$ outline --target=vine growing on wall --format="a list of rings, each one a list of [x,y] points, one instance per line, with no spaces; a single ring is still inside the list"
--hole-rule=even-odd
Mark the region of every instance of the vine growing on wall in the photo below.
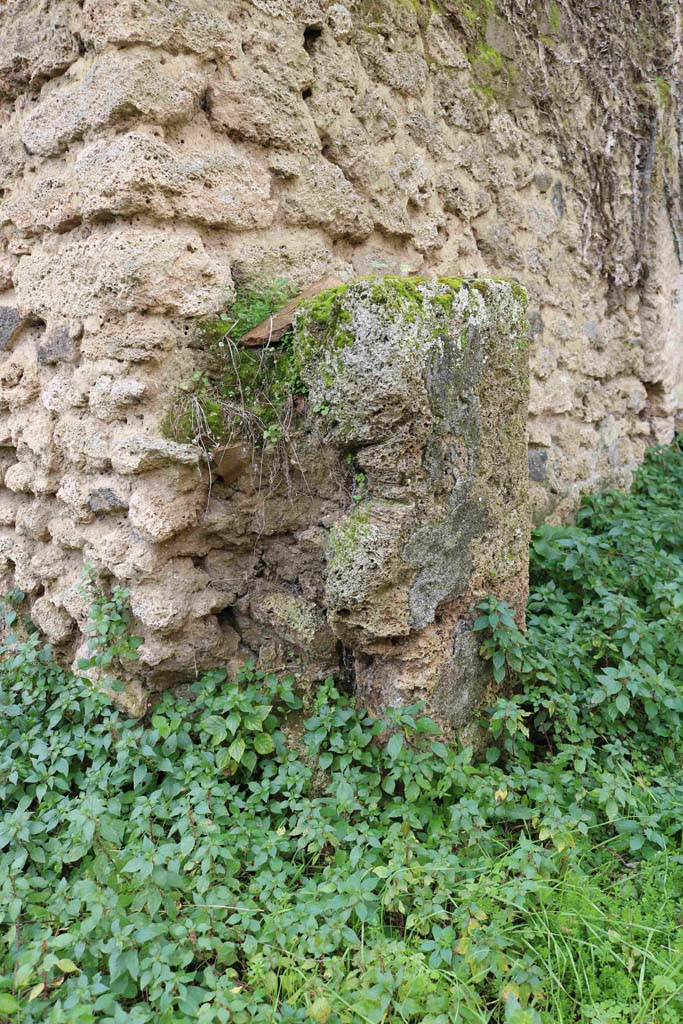
[[[464,3],[459,0],[440,0],[435,9],[448,18],[465,37],[475,72],[477,53],[488,57],[487,68],[495,70],[496,50],[486,44],[487,22],[497,17],[512,29],[518,49],[514,59],[497,54],[500,73],[517,88],[488,90],[489,97],[502,104],[524,97],[541,113],[583,205],[582,258],[605,274],[614,289],[639,285],[647,275],[647,242],[653,195],[664,194],[679,253],[683,259],[683,225],[681,147],[683,137],[682,86],[683,20],[679,4],[671,0],[627,0],[617,5],[605,0],[501,0]],[[619,154],[626,152],[630,175],[625,181]],[[577,95],[590,97],[587,108],[576,103]]]
[[[513,28],[524,56],[521,71],[523,86],[545,118],[568,169],[578,164],[583,173],[573,175],[584,206],[583,257],[604,272],[614,288],[638,285],[647,274],[647,246],[652,197],[658,192],[666,192],[673,224],[681,224],[680,187],[680,96],[674,87],[681,43],[680,11],[668,0],[626,0],[616,8],[604,0],[555,0],[547,7],[532,0],[500,0],[500,11]],[[573,84],[580,80],[591,104],[587,110],[576,106]],[[624,181],[618,151],[627,151],[630,181]],[[681,245],[680,227],[676,234]]]

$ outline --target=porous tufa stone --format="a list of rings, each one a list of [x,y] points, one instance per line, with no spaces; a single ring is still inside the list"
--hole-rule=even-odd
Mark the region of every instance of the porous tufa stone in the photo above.
[[[313,410],[320,410],[315,429],[345,457],[364,466],[364,489],[350,511],[333,526],[328,553],[325,598],[330,625],[341,641],[355,652],[356,687],[373,713],[422,698],[448,731],[462,727],[493,688],[489,668],[479,659],[471,625],[476,601],[490,592],[511,602],[522,619],[525,604],[530,521],[526,437],[528,398],[528,336],[525,292],[512,281],[384,278],[362,280],[326,293],[306,304],[295,317],[294,353]]]

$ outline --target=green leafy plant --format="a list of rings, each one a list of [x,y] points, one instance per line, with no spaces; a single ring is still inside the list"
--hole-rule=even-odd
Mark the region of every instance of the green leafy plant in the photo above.
[[[255,1021],[349,1024],[679,1024],[683,1017],[683,936],[680,925],[683,878],[680,807],[683,802],[680,633],[683,604],[683,453],[678,445],[652,450],[630,493],[588,497],[574,527],[542,527],[534,536],[527,632],[521,632],[508,606],[489,598],[479,611],[483,650],[506,693],[487,714],[492,743],[481,758],[446,741],[417,704],[373,720],[328,680],[305,709],[293,683],[245,665],[236,682],[219,670],[205,675],[185,698],[163,694],[146,721],[125,720],[100,691],[61,669],[37,635],[8,630],[0,654],[0,1020],[57,1024],[246,1024]],[[128,646],[125,598],[102,595],[92,617],[95,653]]]
[[[99,673],[100,683],[115,691],[123,691],[124,685],[119,679],[109,674],[112,667],[116,668],[126,661],[137,660],[137,651],[143,642],[141,637],[132,636],[130,632],[131,618],[129,602],[130,592],[119,585],[114,585],[108,593],[93,567],[87,564],[83,571],[83,582],[81,591],[88,601],[90,609],[87,627],[89,656],[79,660],[78,668],[82,670],[99,669],[104,671]]]
[[[292,357],[291,338],[286,337],[275,347],[251,348],[239,346],[240,339],[251,329],[271,316],[296,294],[296,286],[282,278],[277,280],[238,287],[234,302],[221,316],[203,325],[201,333],[202,346],[208,357],[208,369],[195,373],[187,388],[175,397],[165,424],[165,432],[179,442],[199,444],[208,449],[241,436],[255,445],[279,442],[288,434],[293,410],[293,399],[302,390]]]

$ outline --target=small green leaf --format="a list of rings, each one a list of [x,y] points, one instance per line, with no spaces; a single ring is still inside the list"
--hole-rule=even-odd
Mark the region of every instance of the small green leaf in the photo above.
[[[653,977],[652,982],[654,992],[676,993],[680,986],[669,976],[658,974]]]
[[[394,733],[389,740],[386,746],[386,751],[389,757],[394,761],[399,755],[403,746],[403,736],[399,733]]]
[[[79,972],[79,969],[75,963],[71,960],[67,958],[63,958],[56,961],[56,967],[64,973],[68,973]]]
[[[274,742],[272,736],[266,732],[261,732],[254,737],[254,747],[258,754],[263,755],[271,753],[275,748]]]
[[[228,753],[231,759],[239,763],[242,759],[246,749],[246,745],[244,741],[241,737],[234,740],[228,749]]]
[[[621,693],[617,697],[615,702],[617,708],[622,714],[626,714],[629,710],[630,706],[630,700],[627,694]]]

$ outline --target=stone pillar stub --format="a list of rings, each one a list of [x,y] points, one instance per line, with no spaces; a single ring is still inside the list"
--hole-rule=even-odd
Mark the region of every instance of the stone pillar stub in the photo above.
[[[489,593],[509,601],[522,620],[527,593],[530,518],[526,437],[528,398],[528,363],[525,292],[512,282],[442,278],[436,281],[384,278],[360,281],[328,293],[306,305],[296,319],[295,350],[324,441],[352,464],[357,482],[355,500],[331,531],[324,575],[327,618],[336,637],[354,654],[356,692],[372,713],[422,700],[449,731],[459,731],[492,692],[491,672],[478,656],[479,641],[472,631],[475,604]]]

